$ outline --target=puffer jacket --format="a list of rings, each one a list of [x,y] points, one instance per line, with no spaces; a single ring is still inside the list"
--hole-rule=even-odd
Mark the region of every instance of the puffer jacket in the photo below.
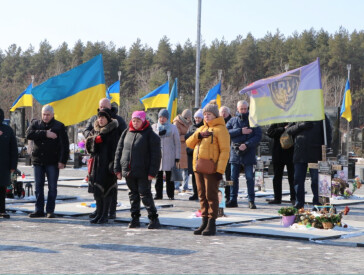
[[[204,125],[199,128],[187,139],[186,144],[189,148],[194,149],[193,156],[193,169],[195,172],[196,165],[196,161],[197,157],[203,159],[212,159],[217,165],[217,173],[224,174],[229,157],[230,143],[230,137],[225,124],[223,117],[219,117],[207,123],[204,120]],[[207,138],[199,139],[199,133],[206,131],[212,132],[213,134]]]
[[[145,178],[149,176],[155,177],[159,171],[161,159],[161,145],[159,136],[154,133],[148,121],[147,120],[140,130],[133,130],[130,121],[128,129],[124,131],[120,138],[115,155],[114,166],[114,172],[116,173],[121,172],[122,176],[125,177]]]
[[[45,123],[41,120],[33,120],[26,132],[26,139],[34,141],[34,145],[32,155],[32,160],[33,164],[38,165],[55,165],[59,163],[66,164],[69,157],[69,142],[66,130],[64,124],[52,118],[49,123]],[[58,135],[56,139],[47,138],[46,134],[47,130],[50,130]]]
[[[229,132],[232,144],[230,154],[230,163],[234,163],[247,165],[251,165],[256,164],[256,149],[262,137],[262,132],[260,127],[250,128],[249,121],[248,116],[249,118],[249,113],[243,114],[236,113],[237,115],[229,120],[226,126]],[[234,144],[242,144],[244,143],[247,147],[247,149],[241,153],[238,154],[234,148]],[[252,129],[252,133],[248,134],[242,134],[242,128],[245,127]]]

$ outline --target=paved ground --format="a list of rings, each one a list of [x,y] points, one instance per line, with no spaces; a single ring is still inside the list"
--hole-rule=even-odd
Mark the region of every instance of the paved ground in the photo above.
[[[216,236],[210,237],[194,236],[191,230],[172,227],[165,227],[159,230],[135,229],[128,229],[126,223],[113,223],[106,225],[90,225],[87,217],[44,219],[31,219],[21,212],[11,215],[11,220],[0,220],[1,243],[0,241],[1,274],[63,274],[67,273],[88,274],[96,273],[103,274],[139,273],[144,274],[244,274],[248,273],[263,274],[280,274],[284,273],[297,274],[350,274],[364,273],[362,268],[363,248],[357,247],[340,246],[340,241],[330,245],[304,241],[294,241],[281,238],[273,238],[250,236],[218,232]],[[188,196],[179,196],[174,202],[174,207],[159,210],[161,215],[167,211],[195,211],[200,207],[197,202],[188,201]],[[247,210],[247,200],[239,200],[239,208],[243,211],[259,211],[276,214],[279,207],[268,205],[264,198],[257,198],[257,210]],[[76,195],[83,199],[93,199],[85,188],[58,187],[58,195]],[[351,206],[351,212],[347,218],[356,221],[364,221],[364,204]],[[61,171],[61,176],[84,176],[86,171],[70,169]],[[127,191],[119,191],[119,198],[127,199]],[[20,167],[27,174],[33,174],[30,167]],[[129,214],[118,211],[118,216],[122,217]],[[271,180],[267,180],[267,188],[272,188]],[[309,184],[305,189],[310,193]],[[356,194],[364,194],[362,189]],[[283,188],[288,189],[286,181]]]

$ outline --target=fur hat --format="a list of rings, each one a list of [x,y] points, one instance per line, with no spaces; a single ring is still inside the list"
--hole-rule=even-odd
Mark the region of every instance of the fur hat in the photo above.
[[[158,119],[160,117],[164,117],[168,119],[169,119],[169,113],[167,109],[161,109],[158,114]]]
[[[134,111],[132,115],[132,120],[133,118],[137,118],[141,120],[143,121],[141,122],[145,122],[146,118],[146,113],[143,111]]]
[[[4,118],[4,112],[0,107],[0,124],[3,122]]]
[[[183,118],[188,119],[192,120],[190,119],[192,119],[192,114],[191,110],[187,109],[186,109],[181,113],[183,114],[181,114]]]
[[[195,112],[194,117],[194,118],[198,117],[203,119],[204,118],[203,114],[203,110],[201,109],[199,109]]]
[[[109,122],[113,121],[112,120],[112,116],[111,118],[112,113],[110,109],[106,108],[103,109],[98,112],[98,117],[102,116],[106,117],[106,118],[108,121]]]
[[[219,111],[217,103],[216,105],[216,100],[211,100],[203,109],[203,113],[207,112],[211,112],[216,118],[219,117]]]

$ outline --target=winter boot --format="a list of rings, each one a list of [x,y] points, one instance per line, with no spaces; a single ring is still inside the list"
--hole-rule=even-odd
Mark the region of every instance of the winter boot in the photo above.
[[[128,228],[139,228],[140,226],[140,219],[139,221],[140,214],[132,214],[132,219],[128,226]]]
[[[108,196],[104,198],[103,208],[101,217],[100,218],[97,223],[98,224],[103,224],[108,223],[108,215],[111,203],[112,197],[110,196]]]
[[[96,200],[96,212],[95,210],[96,214],[95,217],[90,220],[90,223],[94,224],[98,223],[99,219],[101,218],[102,214],[103,205],[102,200]]]
[[[201,234],[205,229],[208,223],[208,217],[203,217],[202,219],[202,223],[200,227],[194,231],[194,235],[201,235]]]
[[[216,220],[212,218],[208,220],[208,223],[204,231],[202,231],[202,235],[205,236],[212,236],[216,234]]]
[[[157,216],[150,219],[150,223],[148,225],[148,229],[159,229],[161,226],[158,218],[158,214]]]
[[[89,213],[89,218],[93,219],[94,218],[97,216],[97,212],[95,209],[95,211],[90,214]]]

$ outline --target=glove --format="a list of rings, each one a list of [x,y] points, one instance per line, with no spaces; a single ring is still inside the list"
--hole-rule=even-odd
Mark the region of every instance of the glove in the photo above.
[[[205,132],[201,132],[198,134],[198,138],[201,139],[206,138],[212,135],[212,132],[206,131]]]
[[[166,134],[166,130],[161,130],[163,131],[159,131],[159,136],[162,136]]]
[[[223,178],[221,173],[216,172],[215,174],[214,174],[217,181],[221,181],[222,179]]]
[[[98,144],[103,142],[102,138],[99,134],[95,139],[95,143]]]

